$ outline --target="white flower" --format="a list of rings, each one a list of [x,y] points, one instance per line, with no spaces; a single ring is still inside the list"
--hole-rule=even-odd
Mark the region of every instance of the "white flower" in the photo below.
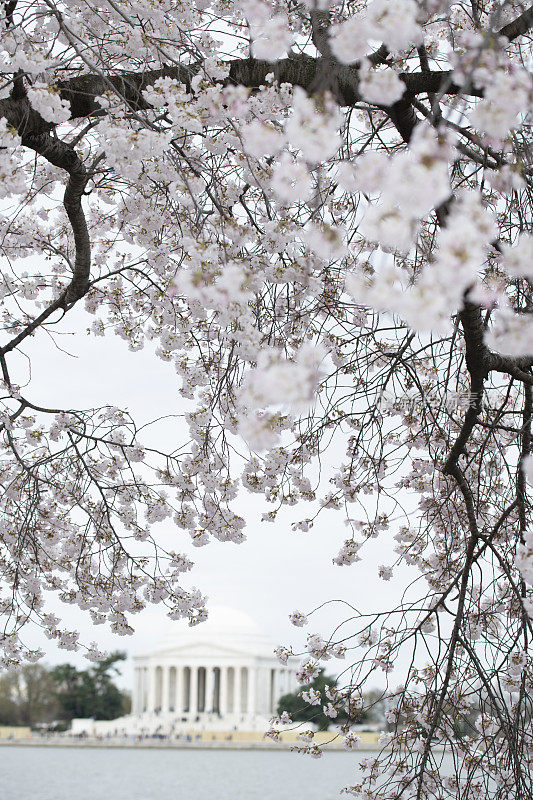
[[[518,545],[515,560],[516,565],[525,581],[531,586],[533,586],[533,531],[525,531],[523,535],[524,542]],[[530,610],[533,612],[533,605]]]
[[[279,441],[280,432],[277,426],[278,419],[278,415],[262,411],[243,411],[238,420],[238,430],[239,434],[249,446],[253,450],[259,451],[272,449]]]
[[[421,124],[415,129],[410,145],[409,151],[398,154],[391,159],[384,180],[383,195],[389,202],[403,209],[408,209],[411,217],[422,218],[433,208],[445,201],[451,194],[448,163],[453,157],[453,149],[439,142],[432,128],[428,125]]]
[[[400,100],[405,90],[405,85],[398,76],[392,69],[378,70],[361,70],[361,77],[359,87],[361,93],[364,99],[369,102],[378,105],[389,106]]]
[[[4,117],[0,117],[0,199],[15,194],[20,194],[26,190],[26,182],[24,172],[21,168],[21,156],[18,150],[21,140],[14,129],[11,128]]]
[[[322,376],[321,364],[325,356],[324,348],[307,343],[302,345],[293,360],[281,359],[275,351],[267,351],[260,354],[256,369],[248,371],[240,396],[241,405],[247,409],[265,408],[270,406],[283,407],[296,411],[305,411],[313,401]]]
[[[358,749],[362,740],[360,736],[349,731],[343,739],[343,745],[345,749],[349,750],[353,750]]]
[[[303,239],[310,250],[323,260],[329,263],[332,261],[342,259],[347,253],[345,242],[346,231],[342,228],[337,226],[333,227],[326,224],[318,225],[310,222],[303,231]]]
[[[67,630],[59,632],[57,637],[58,641],[58,647],[62,649],[71,650],[79,650],[79,645],[78,641],[80,633],[73,631],[65,631]]]
[[[58,124],[69,120],[71,115],[69,101],[62,99],[58,93],[53,88],[41,83],[34,83],[27,91],[27,95],[31,106],[48,122],[56,123]]]
[[[390,158],[382,151],[375,151],[369,150],[358,156],[355,162],[355,174],[353,178],[354,189],[371,194],[379,192],[388,172],[390,165]]]
[[[321,701],[321,696],[320,691],[311,688],[307,691],[303,691],[301,694],[303,701],[312,705],[320,705]]]
[[[91,641],[89,648],[85,654],[85,658],[93,662],[97,663],[103,660],[107,657],[107,653],[98,649],[97,643]]]
[[[312,179],[310,174],[304,163],[296,160],[287,152],[283,152],[274,168],[271,181],[271,185],[272,189],[281,202],[285,204],[290,204],[296,201],[300,201],[304,202],[310,199],[312,192]]]
[[[402,210],[391,204],[381,203],[372,206],[366,211],[365,216],[359,228],[360,233],[368,240],[378,242],[384,249],[406,254],[416,238],[418,227],[415,220],[408,216],[409,209]]]
[[[533,236],[527,233],[522,233],[514,247],[507,244],[502,245],[502,255],[503,265],[507,273],[513,276],[533,278]]]
[[[288,140],[292,146],[301,150],[303,156],[307,161],[315,164],[328,159],[336,153],[342,141],[338,132],[341,121],[340,113],[333,103],[327,103],[324,109],[318,108],[315,102],[299,87],[295,87],[293,95],[293,105],[292,114],[286,125],[285,130]]]
[[[307,617],[299,611],[295,611],[289,615],[289,619],[292,624],[297,627],[301,627],[305,626],[308,622]]]
[[[355,178],[355,165],[348,161],[340,161],[337,165],[335,179],[342,190],[349,192],[354,192],[357,190],[357,186]]]
[[[379,577],[386,581],[390,580],[393,574],[392,568],[381,565],[380,564],[378,572],[379,576]]]
[[[140,462],[144,461],[145,457],[145,450],[139,445],[137,444],[127,449],[127,456],[130,461],[135,462]]]
[[[403,50],[413,45],[420,45],[423,40],[423,32],[416,20],[418,9],[417,3],[413,0],[375,0],[367,7],[366,22],[369,38],[385,43],[389,49],[394,51]]]
[[[526,667],[527,659],[527,654],[523,651],[515,651],[509,654],[507,666],[510,675],[515,678],[521,678],[523,671]]]
[[[45,656],[45,652],[39,648],[35,649],[27,650],[24,655],[25,660],[31,663],[35,663]]]
[[[338,554],[333,560],[333,563],[338,566],[350,565],[361,560],[358,554],[361,544],[353,540],[346,540]]]
[[[241,127],[241,134],[244,146],[244,150],[253,156],[259,158],[266,155],[271,156],[276,154],[282,149],[284,142],[284,137],[281,132],[257,119],[255,119]]]
[[[516,314],[509,308],[500,308],[493,313],[491,329],[485,333],[485,342],[489,348],[506,355],[515,356],[533,356],[533,319],[530,315],[522,314]]]
[[[316,744],[313,744],[309,749],[309,753],[312,757],[317,759],[322,757],[323,753],[323,752],[320,746]]]
[[[343,644],[339,643],[330,646],[330,651],[333,656],[339,659],[344,659],[347,649]]]
[[[526,478],[529,483],[533,485],[533,455],[528,455],[523,458],[522,463],[522,469]]]
[[[286,56],[288,50],[295,38],[289,29],[287,16],[282,13],[272,13],[271,7],[261,0],[248,0],[244,5],[244,12],[248,21],[252,42],[252,54],[254,58],[265,60],[273,62]]]
[[[312,681],[312,679],[318,676],[320,669],[318,662],[312,659],[303,660],[296,671],[296,679],[301,684],[306,684]]]
[[[470,122],[480,130],[498,139],[506,138],[510,130],[516,127],[519,123],[519,114],[530,105],[530,96],[532,84],[530,75],[525,70],[514,64],[515,68],[510,71],[501,68],[493,71],[484,92],[484,98],[479,101],[470,115]]]
[[[282,664],[287,664],[289,657],[293,655],[292,650],[291,650],[281,645],[274,649],[274,653],[278,659]]]
[[[319,634],[308,634],[306,644],[306,648],[311,655],[318,659],[326,657],[327,649],[326,643]]]
[[[358,16],[352,16],[347,20],[339,24],[331,26],[330,33],[330,45],[333,54],[339,62],[347,64],[362,60],[368,51],[368,32],[363,20]]]

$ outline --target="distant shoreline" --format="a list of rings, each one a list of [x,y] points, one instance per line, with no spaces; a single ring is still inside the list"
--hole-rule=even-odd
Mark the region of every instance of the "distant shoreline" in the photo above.
[[[29,747],[51,747],[109,749],[148,749],[181,750],[195,749],[204,750],[255,750],[288,751],[293,747],[298,746],[298,743],[266,741],[262,742],[216,741],[158,740],[145,739],[141,740],[105,739],[100,740],[95,738],[76,739],[72,738],[44,738],[18,739],[0,739],[0,747],[20,746]],[[333,742],[322,746],[325,751],[350,752],[343,747],[342,742]],[[376,747],[362,745],[357,750],[365,752],[376,752]]]

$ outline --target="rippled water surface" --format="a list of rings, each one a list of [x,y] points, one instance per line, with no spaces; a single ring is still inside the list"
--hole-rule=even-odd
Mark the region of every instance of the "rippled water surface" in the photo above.
[[[356,781],[359,760],[369,753],[328,752],[319,760],[285,751],[252,751],[109,749],[4,746],[0,748],[0,800],[270,800],[341,800],[340,789]]]

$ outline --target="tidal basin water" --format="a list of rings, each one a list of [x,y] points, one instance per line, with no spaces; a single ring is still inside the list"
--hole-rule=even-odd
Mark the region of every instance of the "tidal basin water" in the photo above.
[[[326,752],[320,760],[287,751],[255,751],[124,749],[3,746],[0,750],[0,800],[312,800],[340,800],[341,787],[356,783],[359,760],[370,753]]]

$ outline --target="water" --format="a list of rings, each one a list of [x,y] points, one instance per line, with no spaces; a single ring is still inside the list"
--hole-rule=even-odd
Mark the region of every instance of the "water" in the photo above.
[[[327,752],[319,760],[287,751],[251,751],[107,749],[9,746],[0,748],[0,800],[271,800],[341,800],[340,789],[357,781],[359,761],[369,753]]]

